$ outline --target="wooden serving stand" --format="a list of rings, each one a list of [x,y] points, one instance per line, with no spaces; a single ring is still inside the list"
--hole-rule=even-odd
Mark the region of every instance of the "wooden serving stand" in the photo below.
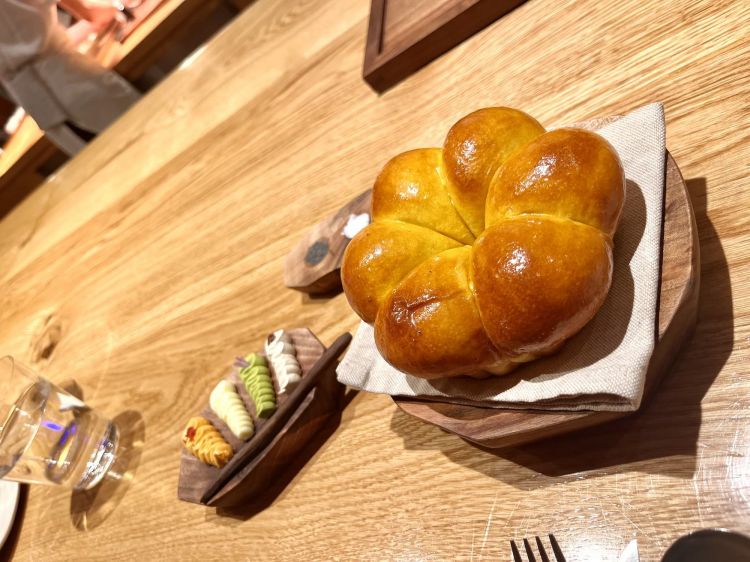
[[[675,359],[681,347],[691,334],[696,323],[700,273],[699,246],[695,219],[687,188],[678,167],[671,155],[667,153],[665,171],[665,191],[658,321],[658,340],[653,352],[646,377],[644,401],[655,391],[661,379]],[[631,414],[631,412],[574,412],[498,409],[397,397],[393,399],[404,412],[482,446],[490,448],[499,448],[521,444],[596,425]],[[580,128],[595,129],[618,118],[614,117],[575,124]]]
[[[183,449],[181,455],[178,494],[179,500],[219,507],[229,507],[249,504],[262,497],[268,488],[283,476],[294,457],[300,453],[326,423],[341,410],[345,389],[336,379],[337,353],[324,356],[326,348],[308,328],[297,328],[289,331],[296,349],[298,360],[302,369],[302,382],[289,394],[278,394],[277,411],[267,419],[259,419],[255,413],[254,404],[234,368],[224,377],[236,385],[248,411],[252,413],[256,431],[248,441],[243,441],[234,436],[207,405],[200,414],[211,422],[232,446],[236,457],[242,457],[243,453],[252,452],[251,458],[241,459],[242,465],[237,473],[208,498],[204,497],[230,465],[221,470],[203,463]],[[312,372],[316,379],[304,398],[297,395],[306,391],[304,382]],[[273,430],[267,445],[257,448],[256,440],[262,438],[269,428]],[[279,428],[265,427],[287,416],[288,420]],[[299,397],[303,399],[292,413],[288,410]],[[338,346],[344,338],[339,338],[334,346]],[[276,378],[271,365],[274,382]],[[339,347],[342,352],[345,345]]]

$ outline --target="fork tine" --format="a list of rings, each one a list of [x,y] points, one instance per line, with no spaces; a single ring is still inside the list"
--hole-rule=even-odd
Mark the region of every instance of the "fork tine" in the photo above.
[[[512,539],[510,542],[514,562],[523,562],[517,547],[514,541]]]
[[[536,558],[535,557],[528,541],[525,537],[523,540],[525,549],[529,562],[536,562]]]
[[[548,537],[557,562],[567,562],[553,534],[549,534]]]
[[[550,562],[550,561],[547,554],[542,542],[539,536],[535,536],[536,543],[542,562]]]

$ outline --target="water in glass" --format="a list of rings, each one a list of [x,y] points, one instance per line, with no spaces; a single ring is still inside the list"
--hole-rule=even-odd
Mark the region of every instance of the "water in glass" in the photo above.
[[[41,377],[37,377],[23,389],[15,402],[7,408],[7,412],[0,428],[0,478],[23,482],[57,484],[76,489],[87,489],[96,485],[106,473],[114,460],[118,438],[116,426],[89,408],[78,399]]]

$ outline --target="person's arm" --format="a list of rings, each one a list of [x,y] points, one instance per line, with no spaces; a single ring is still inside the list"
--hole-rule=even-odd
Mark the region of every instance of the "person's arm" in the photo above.
[[[116,9],[111,3],[92,0],[60,0],[60,3],[64,9],[77,18],[91,22],[96,29],[103,29],[114,18],[117,13]]]

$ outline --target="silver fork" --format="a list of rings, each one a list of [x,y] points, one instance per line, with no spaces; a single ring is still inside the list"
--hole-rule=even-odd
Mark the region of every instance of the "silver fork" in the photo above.
[[[554,536],[555,535],[549,534],[549,540],[556,562],[566,562],[565,558]],[[541,540],[539,536],[535,536],[535,540],[538,552],[542,562],[551,562],[548,556]],[[535,556],[528,539],[524,538],[523,543],[524,549],[529,562],[538,562]],[[515,541],[510,540],[513,562],[523,562],[521,555]]]

